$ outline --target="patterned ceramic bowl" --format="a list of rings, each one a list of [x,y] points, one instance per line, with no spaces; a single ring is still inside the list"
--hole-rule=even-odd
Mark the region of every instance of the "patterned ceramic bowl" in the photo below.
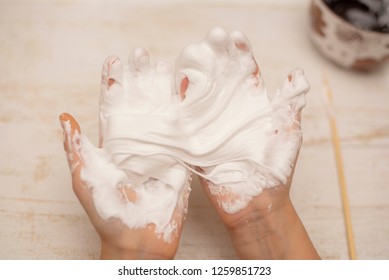
[[[310,13],[311,22],[310,27],[310,34],[313,41],[316,46],[321,52],[325,56],[343,67],[360,70],[366,70],[374,68],[380,64],[385,60],[389,58],[389,35],[388,30],[375,31],[363,29],[352,24],[341,17],[330,8],[326,3],[332,1],[318,0],[311,0]],[[389,8],[387,8],[385,16],[389,16]],[[369,17],[366,22],[369,24]],[[364,16],[362,15],[356,14],[356,16]]]

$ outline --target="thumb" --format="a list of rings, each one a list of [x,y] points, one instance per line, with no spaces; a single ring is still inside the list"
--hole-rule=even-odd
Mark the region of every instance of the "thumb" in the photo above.
[[[85,182],[81,179],[80,172],[81,174],[81,169],[85,167],[85,162],[83,156],[82,158],[81,149],[82,144],[81,137],[81,132],[80,127],[76,120],[68,113],[64,113],[59,116],[61,125],[63,129],[64,139],[64,150],[65,150],[72,178],[72,182],[73,190],[92,222],[95,225],[101,222],[101,219],[95,208],[93,199],[89,188],[87,188]]]
[[[80,177],[81,168],[83,167],[84,163],[80,153],[80,139],[79,139],[81,132],[80,127],[76,120],[68,113],[64,113],[59,116],[61,125],[63,129],[64,143],[64,148],[66,155],[72,178],[72,183],[75,194],[79,197],[80,192],[84,185]]]
[[[80,127],[76,120],[68,113],[64,113],[60,115],[60,122],[63,129],[64,145],[64,150],[65,150],[69,166],[72,176],[79,176],[80,164],[82,163],[82,159],[79,152],[79,147],[77,147],[79,144]]]

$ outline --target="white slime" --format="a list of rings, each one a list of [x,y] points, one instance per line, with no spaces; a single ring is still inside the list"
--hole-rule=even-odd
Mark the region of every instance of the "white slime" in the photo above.
[[[82,135],[75,135],[72,143],[78,142],[79,152],[84,162],[81,175],[86,185],[92,189],[95,206],[101,216],[106,219],[113,217],[118,218],[130,228],[140,228],[154,223],[156,232],[169,242],[180,221],[180,214],[186,211],[187,198],[190,190],[190,174],[192,170],[208,180],[211,193],[217,195],[220,206],[228,213],[235,213],[244,208],[253,197],[259,195],[263,189],[285,184],[292,171],[301,143],[301,133],[298,115],[305,104],[305,93],[310,89],[301,69],[292,71],[272,101],[269,101],[261,76],[255,74],[257,67],[247,38],[240,32],[227,33],[219,28],[214,28],[201,43],[188,46],[177,59],[175,73],[169,64],[161,62],[154,67],[150,66],[147,52],[141,49],[135,50],[130,57],[128,65],[123,66],[117,57],[108,57],[103,68],[100,104],[100,136],[103,148],[97,149]],[[136,198],[128,198],[125,189],[131,189]],[[184,94],[179,95],[187,87],[181,82],[186,79],[190,82]],[[194,171],[195,167],[199,167],[201,172]],[[177,213],[179,218],[173,218]]]

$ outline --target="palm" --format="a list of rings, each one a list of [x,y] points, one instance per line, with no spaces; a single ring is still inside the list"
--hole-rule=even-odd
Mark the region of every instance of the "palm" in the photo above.
[[[309,87],[301,69],[296,69],[288,75],[280,90],[273,100],[269,100],[257,65],[252,54],[250,44],[246,37],[240,32],[227,33],[220,29],[213,29],[200,44],[191,45],[183,51],[177,62],[179,76],[187,77],[181,81],[185,85],[189,82],[189,86],[181,86],[185,90],[184,95],[189,96],[187,115],[193,112],[193,116],[189,115],[185,119],[195,119],[200,124],[205,122],[206,128],[198,126],[192,134],[196,143],[207,143],[211,148],[204,153],[206,160],[193,161],[201,174],[203,186],[224,222],[228,226],[258,212],[263,212],[275,207],[287,198],[294,167],[302,140],[300,126],[300,112],[305,103],[304,95]],[[195,105],[197,110],[190,110],[190,100],[212,100],[208,106]],[[210,131],[216,131],[217,133],[205,134]],[[215,148],[217,142],[221,144]]]
[[[68,158],[73,174],[73,188],[103,241],[108,245],[123,250],[141,253],[144,257],[159,258],[172,258],[176,252],[186,210],[190,183],[190,172],[172,159],[162,155],[142,155],[139,150],[152,151],[155,147],[133,143],[131,135],[140,123],[132,122],[134,118],[143,118],[157,111],[159,116],[168,113],[164,106],[171,103],[171,92],[170,83],[172,74],[169,65],[162,63],[153,68],[149,65],[147,52],[138,49],[131,54],[129,67],[123,67],[117,57],[109,57],[104,64],[100,100],[100,148],[94,147],[81,132],[77,123],[69,114],[62,115],[62,122],[67,132],[65,147],[69,154]],[[135,145],[138,150],[137,154],[132,149]]]

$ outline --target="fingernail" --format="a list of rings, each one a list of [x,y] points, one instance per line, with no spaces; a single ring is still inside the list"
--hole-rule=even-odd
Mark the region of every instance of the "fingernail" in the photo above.
[[[68,114],[64,113],[62,113],[59,117],[60,123],[63,130],[64,140],[64,145],[66,142],[70,143],[70,138],[72,134],[71,120],[70,119]],[[66,148],[65,150],[67,150]]]
[[[66,116],[63,112],[59,117],[60,123],[63,130],[65,130],[65,124],[64,124],[66,120]]]
[[[188,77],[186,77],[182,79],[180,86],[180,96],[182,102],[184,100],[186,96],[186,92],[189,84],[189,80]]]

